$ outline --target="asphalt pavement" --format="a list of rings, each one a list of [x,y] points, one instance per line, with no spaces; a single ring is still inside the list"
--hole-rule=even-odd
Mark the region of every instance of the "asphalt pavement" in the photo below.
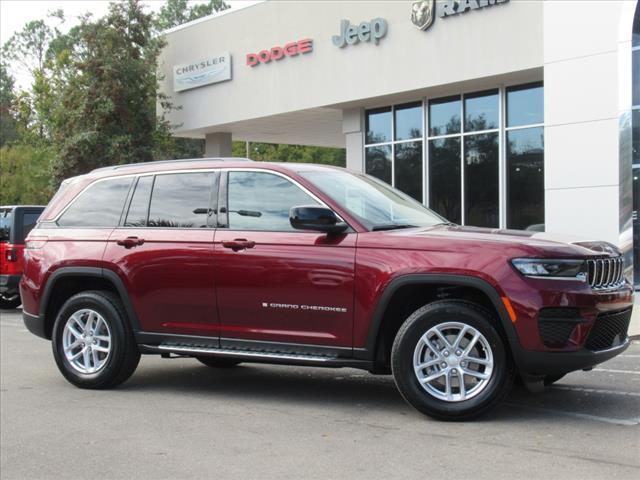
[[[381,478],[566,479],[640,479],[640,341],[634,341],[626,353],[588,372],[575,372],[537,396],[517,387],[500,407],[480,420],[464,423],[443,423],[423,416],[404,403],[390,376],[374,376],[358,370],[309,368],[245,364],[231,369],[211,369],[192,359],[164,359],[154,356],[144,356],[134,376],[119,388],[107,391],[80,390],[67,383],[56,369],[49,342],[35,337],[24,329],[19,311],[0,311],[0,476],[3,480],[39,478],[155,478],[236,478],[241,479],[298,478]]]

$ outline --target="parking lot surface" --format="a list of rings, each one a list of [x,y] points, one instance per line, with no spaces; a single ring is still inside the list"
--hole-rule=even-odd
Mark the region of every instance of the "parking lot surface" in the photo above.
[[[537,396],[516,387],[502,406],[478,421],[463,423],[444,423],[422,416],[404,403],[390,376],[374,376],[357,370],[309,368],[245,364],[231,369],[211,369],[192,359],[165,359],[145,355],[133,377],[118,389],[106,391],[79,390],[66,382],[56,369],[49,343],[26,332],[19,311],[0,311],[0,417],[1,476],[3,480],[30,478],[368,478],[488,478],[640,479],[640,342],[635,341],[623,355],[588,372],[575,372]]]

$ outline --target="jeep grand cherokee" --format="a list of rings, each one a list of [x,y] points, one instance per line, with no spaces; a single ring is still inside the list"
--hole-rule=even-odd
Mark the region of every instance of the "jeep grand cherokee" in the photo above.
[[[325,166],[214,159],[144,163],[105,168],[65,181],[27,239],[22,287],[25,324],[31,332],[52,341],[53,355],[62,374],[80,388],[110,388],[131,377],[142,353],[193,357],[210,367],[229,367],[245,362],[360,368],[375,373],[391,373],[403,397],[419,411],[440,419],[475,417],[496,405],[508,392],[517,374],[530,388],[555,381],[570,371],[589,368],[626,350],[633,292],[625,276],[621,252],[606,242],[558,241],[543,233],[500,230],[457,226],[390,186],[365,175]]]

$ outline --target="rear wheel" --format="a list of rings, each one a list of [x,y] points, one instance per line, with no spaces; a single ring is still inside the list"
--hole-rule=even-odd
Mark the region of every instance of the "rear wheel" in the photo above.
[[[110,292],[100,291],[87,291],[75,295],[65,302],[58,315],[53,328],[52,343],[53,353],[59,370],[69,382],[81,388],[96,389],[104,389],[114,387],[126,381],[134,372],[138,364],[140,356],[134,337],[119,299]]]
[[[212,356],[199,356],[195,358],[205,365],[214,368],[228,368],[236,366],[241,363],[241,361],[229,358],[216,357]]]
[[[406,401],[426,415],[445,420],[459,420],[468,419],[481,415],[497,405],[508,393],[512,386],[515,373],[512,362],[506,350],[504,341],[494,326],[496,321],[489,312],[477,305],[466,302],[445,300],[432,303],[421,308],[412,314],[401,327],[395,339],[392,349],[392,369],[396,384]]]

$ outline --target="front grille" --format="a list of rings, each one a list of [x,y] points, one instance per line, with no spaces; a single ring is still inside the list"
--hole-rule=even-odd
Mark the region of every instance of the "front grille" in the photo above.
[[[560,348],[566,345],[576,325],[584,321],[580,314],[579,309],[567,307],[558,307],[556,308],[544,308],[540,310],[538,317],[538,323],[540,338],[545,346],[555,348]]]
[[[588,336],[585,345],[586,348],[593,351],[609,349],[623,344],[627,337],[627,333],[632,313],[632,308],[616,312],[608,313],[598,315]]]
[[[588,269],[588,281],[593,290],[601,290],[614,288],[624,284],[624,278],[623,274],[624,266],[624,261],[621,255],[617,257],[597,259],[591,259],[587,261]]]

